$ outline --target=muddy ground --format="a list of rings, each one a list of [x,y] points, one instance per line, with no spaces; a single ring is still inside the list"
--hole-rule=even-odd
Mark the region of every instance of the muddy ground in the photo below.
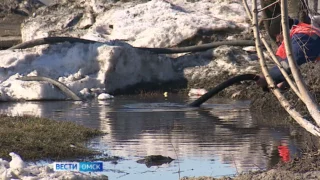
[[[220,178],[223,179],[305,179],[320,179],[320,154],[318,150],[320,147],[318,139],[310,135],[297,127],[295,136],[300,136],[305,138],[306,143],[302,150],[303,154],[290,162],[285,164],[278,164],[270,170],[265,172],[257,172],[240,175],[233,177]],[[295,122],[291,119],[275,97],[271,92],[265,92],[253,82],[245,82],[231,87],[218,94],[218,96],[223,97],[239,99],[248,99],[252,100],[251,109],[262,114],[274,115],[279,121],[283,121],[295,124]],[[160,92],[167,91],[175,93],[187,93],[190,88],[200,88],[211,89],[216,85],[231,77],[231,75],[227,73],[222,73],[219,77],[203,79],[200,81],[190,81],[186,80],[183,82],[170,82],[159,85],[150,84],[147,86],[144,84],[140,86],[146,87],[144,91],[140,89],[137,93],[145,94],[145,92]],[[11,3],[15,1],[2,1],[2,6],[0,6],[0,24],[7,24],[11,21],[11,26],[6,26],[6,30],[0,28],[0,39],[4,37],[11,36],[20,37],[19,33],[20,23],[28,16],[28,12],[32,12],[34,6],[26,10],[20,7],[19,4]],[[319,76],[320,68],[320,63],[309,63],[301,67],[301,70],[311,91],[319,103],[320,100],[320,80]],[[194,37],[194,38],[181,43],[179,46],[190,45],[209,42],[213,40],[220,40],[227,36],[227,33],[223,33],[218,36],[207,35]],[[300,100],[297,100],[297,98],[291,90],[288,90],[283,93],[289,100],[294,107],[298,109],[301,113],[308,117],[307,111]],[[215,178],[207,177],[200,177],[196,178],[188,177],[184,177],[183,180],[190,180],[197,179],[210,180]],[[244,35],[242,34],[237,37],[240,39],[251,39],[250,34]],[[16,41],[12,44],[20,42]],[[120,94],[125,92],[117,92]],[[159,89],[160,86],[164,89]],[[137,86],[131,88],[136,88]]]
[[[235,177],[231,177],[217,178],[220,180],[235,179],[233,180],[272,179],[290,180],[307,179],[320,179],[320,152],[319,150],[320,146],[319,139],[309,134],[301,128],[294,127],[295,136],[306,138],[302,141],[306,142],[301,150],[302,152],[301,156],[295,158],[288,163],[281,162],[267,171],[242,174]],[[236,91],[241,92],[234,98],[239,99],[251,99],[251,109],[253,112],[262,114],[262,116],[270,116],[271,113],[277,121],[282,121],[283,123],[296,124],[293,120],[282,107],[275,96],[270,92],[265,92],[254,83],[256,82],[245,82],[229,88],[218,94],[222,97],[231,97]],[[307,85],[317,102],[320,102],[320,79],[318,73],[320,70],[320,63],[309,63],[301,66],[301,71]],[[292,105],[295,108],[308,119],[311,119],[307,112],[308,112],[301,100],[300,101],[292,90],[287,90],[282,92]],[[209,83],[204,80],[197,84],[193,84],[193,86],[198,85],[198,87],[207,88],[211,88],[211,85],[207,84],[216,84],[230,77],[229,75],[222,75],[220,79],[209,80]],[[183,180],[213,180],[216,178],[208,177],[184,177]]]

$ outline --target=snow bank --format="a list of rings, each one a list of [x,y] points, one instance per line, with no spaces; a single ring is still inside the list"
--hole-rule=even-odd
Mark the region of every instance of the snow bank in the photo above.
[[[82,97],[97,96],[101,93],[112,92],[118,89],[141,82],[162,81],[166,81],[178,78],[174,72],[171,59],[146,52],[137,50],[128,45],[118,42],[113,42],[113,44],[102,44],[98,43],[89,45],[83,44],[72,44],[66,43],[57,45],[53,45],[49,47],[43,46],[26,50],[13,50],[0,51],[0,55],[2,58],[0,70],[0,94],[1,92],[0,100],[6,101],[13,100],[63,99],[67,98],[56,88],[45,82],[28,82],[16,80],[17,77],[34,75],[50,77],[66,84],[69,88]]]
[[[184,56],[175,59],[162,55],[158,55],[145,51],[139,50],[121,42],[114,41],[107,44],[96,43],[94,44],[71,44],[67,43],[48,46],[38,46],[40,47],[24,50],[13,50],[0,51],[0,55],[2,58],[0,69],[0,101],[29,100],[61,100],[67,98],[59,89],[46,82],[26,81],[17,80],[18,77],[25,76],[43,76],[58,80],[66,85],[74,92],[83,99],[97,97],[103,93],[107,93],[111,94],[118,89],[123,89],[128,86],[143,82],[164,82],[172,80],[187,79],[194,80],[208,77],[213,78],[223,72],[229,72],[230,74],[249,73],[255,73],[254,68],[258,62],[250,61],[250,56],[240,48],[222,46],[212,50]]]
[[[200,31],[206,32],[215,31],[231,31],[237,29],[246,29],[249,27],[246,21],[246,16],[245,11],[240,1],[238,2],[201,1],[196,3],[183,3],[175,4],[160,0],[153,0],[143,4],[139,4],[133,7],[115,11],[98,17],[96,22],[89,33],[100,34],[110,39],[123,39],[128,40],[133,46],[148,47],[168,47],[176,45],[184,40],[194,36]],[[104,29],[105,34],[102,34],[102,29]],[[108,28],[112,25],[112,29]]]
[[[102,41],[117,39],[125,40],[132,45],[144,47],[169,47],[177,44],[184,40],[194,36],[201,31],[202,33],[218,31],[248,30],[249,28],[245,11],[240,1],[215,1],[205,0],[194,3],[181,1],[153,0],[143,4],[125,3],[106,12],[99,10],[95,22],[89,30],[80,29],[78,24],[72,26],[73,22],[77,20],[81,16],[80,22],[85,20],[88,14],[93,13],[92,11],[76,8],[71,13],[68,8],[60,8],[53,12],[45,14],[39,13],[25,22],[22,28],[22,40],[26,41],[55,34],[60,34],[85,38]],[[82,6],[94,8],[96,5],[89,1],[82,4]],[[73,28],[71,32],[66,29]]]
[[[237,29],[246,30],[250,27],[246,22],[246,15],[241,3],[237,1],[212,1],[207,0],[194,3],[186,2],[178,0],[170,2],[162,0],[153,0],[143,4],[125,3],[120,6],[107,11],[100,11],[90,29],[84,29],[79,26],[88,13],[92,15],[93,11],[85,10],[95,2],[80,1],[85,8],[75,8],[72,12],[63,6],[56,9],[41,9],[32,17],[27,20],[22,27],[22,36],[24,41],[42,37],[58,35],[73,36],[96,40],[105,43],[85,44],[71,44],[67,43],[52,45],[44,45],[24,50],[8,50],[0,51],[0,101],[31,100],[59,100],[68,98],[53,85],[43,82],[28,82],[15,79],[22,76],[45,76],[59,81],[65,84],[73,91],[82,98],[98,97],[102,92],[111,94],[115,91],[142,82],[163,82],[182,79],[194,79],[194,77],[204,77],[208,75],[217,75],[221,72],[228,71],[234,74],[252,71],[252,65],[247,63],[251,58],[243,51],[235,51],[231,48],[221,47],[203,52],[174,58],[164,55],[158,55],[133,48],[132,45],[137,46],[160,47],[172,46],[195,35],[200,31],[204,32],[228,31]],[[239,57],[244,61],[246,68],[240,67],[244,62],[232,60]],[[111,39],[127,39],[123,42]],[[208,74],[205,69],[209,67]]]

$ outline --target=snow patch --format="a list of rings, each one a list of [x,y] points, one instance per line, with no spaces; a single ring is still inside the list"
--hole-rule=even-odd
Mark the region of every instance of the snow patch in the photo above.
[[[102,176],[96,175],[91,175],[79,172],[61,171],[54,172],[52,166],[50,165],[41,166],[31,165],[26,165],[25,163],[19,155],[13,152],[12,151],[9,155],[11,156],[12,160],[9,162],[0,158],[0,179],[2,180],[19,179],[33,179],[37,180],[58,179],[77,179],[81,180],[90,179],[101,179]]]
[[[58,88],[46,82],[26,81],[17,80],[18,77],[35,75],[47,77],[60,81],[67,86],[81,98],[96,98],[102,93],[112,94],[114,92],[139,83],[158,82],[163,82],[182,79],[205,78],[209,75],[217,75],[225,70],[231,74],[237,74],[252,71],[252,66],[247,64],[250,58],[244,51],[234,51],[234,48],[220,47],[203,52],[188,54],[181,54],[177,57],[156,54],[131,47],[134,46],[163,47],[173,46],[193,36],[199,32],[224,31],[239,29],[246,31],[250,28],[245,11],[240,1],[214,1],[206,0],[193,3],[180,0],[167,1],[163,0],[153,0],[143,4],[125,3],[107,11],[95,9],[100,12],[97,16],[93,25],[88,29],[79,29],[79,24],[70,25],[73,19],[84,13],[93,13],[86,10],[87,6],[91,7],[101,1],[94,0],[89,2],[81,1],[83,9],[78,8],[71,12],[63,6],[58,8],[51,13],[44,13],[49,9],[44,9],[26,21],[22,28],[22,35],[24,41],[46,36],[50,34],[69,35],[95,40],[101,42],[92,44],[71,43],[64,43],[53,45],[43,45],[23,50],[6,50],[0,51],[1,60],[0,65],[0,101],[33,100],[62,100],[67,98]],[[111,39],[126,39],[127,41],[120,41]],[[240,65],[245,64],[245,68]]]
[[[118,10],[114,10],[98,17],[96,22],[89,33],[103,34],[107,39],[125,39],[133,45],[143,47],[168,47],[176,45],[182,41],[191,37],[197,34],[199,30],[208,31],[227,31],[237,29],[248,29],[249,27],[244,9],[241,2],[218,2],[202,1],[195,3],[179,3],[175,4],[162,0],[153,0],[146,3],[123,9]],[[114,27],[111,29],[108,27],[110,26]]]

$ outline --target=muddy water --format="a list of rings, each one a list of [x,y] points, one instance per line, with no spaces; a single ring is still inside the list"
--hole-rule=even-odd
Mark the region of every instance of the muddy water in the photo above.
[[[14,115],[19,114],[30,114],[60,120],[74,121],[89,127],[97,128],[107,132],[108,134],[90,141],[89,146],[112,156],[119,156],[125,159],[115,162],[104,162],[104,173],[112,179],[165,179],[177,179],[184,176],[210,176],[217,177],[225,175],[231,176],[244,171],[265,169],[280,161],[287,161],[297,152],[300,142],[291,137],[287,127],[278,126],[274,127],[267,123],[263,123],[258,119],[252,118],[251,113],[248,109],[249,101],[233,101],[222,99],[214,99],[199,108],[191,108],[184,105],[191,100],[187,97],[171,96],[167,99],[163,97],[142,98],[132,97],[117,97],[113,100],[100,102],[96,101],[84,102],[36,102],[0,103],[0,112]],[[148,167],[143,164],[139,164],[135,161],[148,155],[158,155],[169,156],[175,160],[168,164]]]

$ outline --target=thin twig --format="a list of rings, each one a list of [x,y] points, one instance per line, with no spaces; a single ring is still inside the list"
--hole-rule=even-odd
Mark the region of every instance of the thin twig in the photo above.
[[[179,180],[181,178],[180,171],[181,173],[180,166],[179,157],[176,151],[174,146],[173,145],[171,141],[171,146],[172,146],[178,161],[177,160],[178,164],[179,172],[178,170]]]
[[[307,120],[298,112],[294,109],[288,101],[281,93],[278,88],[274,87],[274,82],[270,75],[268,71],[267,65],[266,65],[264,56],[262,52],[261,46],[261,42],[258,24],[258,23],[257,0],[253,0],[252,7],[253,12],[252,23],[256,45],[257,52],[259,59],[260,65],[262,69],[262,71],[271,90],[277,98],[280,103],[284,108],[290,115],[292,117],[296,120],[297,123],[309,132],[314,135],[320,137],[320,129],[316,126],[315,126]]]
[[[303,100],[309,112],[312,117],[316,122],[319,127],[320,125],[320,117],[319,108],[313,97],[311,95],[306,86],[306,85],[298,68],[297,62],[295,60],[292,53],[292,49],[291,40],[289,32],[288,13],[287,4],[287,0],[281,0],[281,18],[282,28],[284,40],[285,50],[289,64],[290,69],[292,73],[294,79],[296,83]]]
[[[289,76],[288,74],[279,61],[273,52],[271,48],[263,36],[261,39],[264,45],[271,56],[272,60],[273,60],[280,70],[282,74],[285,78],[288,83],[293,90],[300,99],[303,100],[301,97],[300,93],[296,86]]]
[[[248,17],[249,17],[250,21],[252,21],[252,14],[250,10],[248,5],[247,0],[242,0],[243,3]]]
[[[236,164],[235,159],[232,153],[232,157],[234,165],[236,169],[237,175],[239,175],[239,172]]]
[[[258,12],[260,12],[278,3],[279,3],[279,0],[276,1],[266,6],[261,9],[258,10]]]
[[[296,86],[282,66],[277,58],[273,52],[272,49],[267,42],[263,36],[261,39],[264,45],[271,56],[272,59],[276,64],[280,70],[283,75],[290,86],[300,99],[301,99],[301,96]],[[243,0],[243,3],[248,16],[249,16],[250,20],[253,21],[252,16],[252,15],[249,8],[246,0]],[[276,17],[278,17],[282,14],[278,14],[280,15]],[[259,34],[261,34],[260,32]]]
[[[281,16],[281,14],[280,14],[276,16],[271,18],[265,18],[261,20],[263,21],[267,21],[275,19]]]

